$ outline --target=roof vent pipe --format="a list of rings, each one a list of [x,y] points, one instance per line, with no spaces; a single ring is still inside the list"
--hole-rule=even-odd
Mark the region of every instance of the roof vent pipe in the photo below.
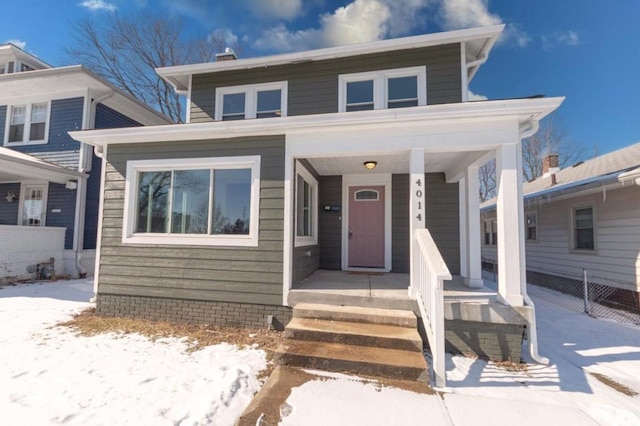
[[[216,57],[216,61],[223,61],[236,60],[237,58],[235,51],[231,48],[227,47],[224,52],[216,54],[215,57]]]

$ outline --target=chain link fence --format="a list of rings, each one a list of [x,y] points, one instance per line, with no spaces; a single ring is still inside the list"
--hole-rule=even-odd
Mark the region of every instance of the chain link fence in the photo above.
[[[577,312],[583,312],[595,318],[609,319],[624,323],[640,325],[640,293],[622,289],[623,283],[601,277],[591,271],[584,269],[581,274],[573,274],[562,271],[545,270],[527,271],[527,291],[532,296],[555,304]],[[498,274],[497,264],[490,260],[483,259],[483,278],[497,282]]]

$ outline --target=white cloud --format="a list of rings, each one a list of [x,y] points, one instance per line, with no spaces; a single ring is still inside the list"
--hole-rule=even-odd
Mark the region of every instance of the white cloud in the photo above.
[[[471,90],[468,90],[468,95],[467,99],[470,101],[483,101],[488,100],[488,96],[473,93]]]
[[[296,18],[302,13],[302,0],[250,0],[248,5],[252,13],[257,17],[263,19],[279,19],[290,20]]]
[[[578,46],[581,42],[579,35],[575,31],[567,30],[568,31],[558,32],[548,36],[542,36],[542,43],[544,49],[549,49],[557,45]]]
[[[488,0],[441,0],[440,8],[441,22],[444,28],[450,30],[477,27],[496,25],[505,23],[499,15],[490,13],[488,9]],[[526,47],[532,39],[519,25],[509,23],[498,41],[502,43],[510,42],[519,47]]]
[[[26,41],[24,41],[17,39],[8,39],[10,40],[6,40],[5,43],[10,43],[24,50],[26,46]]]
[[[282,24],[273,27],[263,32],[253,45],[258,49],[284,51],[295,51],[314,48],[367,42],[383,39],[389,36],[399,36],[409,32],[425,18],[421,13],[432,0],[408,0],[401,2],[393,0],[355,0],[345,6],[338,8],[334,12],[321,15],[319,19],[319,27],[292,31]]]
[[[116,5],[102,0],[84,0],[80,5],[90,10],[95,11],[99,10],[114,11],[117,9]]]

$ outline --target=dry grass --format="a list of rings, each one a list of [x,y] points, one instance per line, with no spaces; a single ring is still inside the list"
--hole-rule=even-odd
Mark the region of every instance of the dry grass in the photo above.
[[[604,384],[621,393],[628,396],[634,397],[640,395],[636,391],[632,389],[627,386],[616,381],[603,374],[592,372],[587,372],[591,375],[597,379]]]
[[[190,353],[205,347],[225,342],[242,348],[247,346],[260,348],[266,352],[269,363],[267,369],[261,373],[260,377],[268,377],[274,367],[272,362],[274,353],[283,338],[283,333],[276,331],[264,329],[208,325],[200,325],[161,321],[154,321],[134,318],[102,316],[95,313],[95,308],[88,308],[75,316],[70,320],[57,325],[70,328],[80,335],[85,336],[92,336],[107,333],[127,334],[136,333],[143,335],[153,341],[163,338],[183,338]]]
[[[527,363],[523,362],[514,362],[510,360],[505,361],[491,361],[491,363],[501,368],[511,372],[524,372],[528,371]]]

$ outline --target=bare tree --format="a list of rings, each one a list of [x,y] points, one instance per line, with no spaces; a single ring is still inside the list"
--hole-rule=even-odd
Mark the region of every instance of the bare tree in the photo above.
[[[523,178],[526,182],[539,177],[543,175],[543,158],[548,154],[559,154],[559,165],[561,169],[571,165],[585,158],[586,150],[583,145],[570,141],[565,130],[552,116],[541,122],[538,132],[529,138],[525,139],[522,143]],[[479,177],[480,183],[479,196],[482,203],[496,196],[497,185],[495,159],[483,165],[479,170]]]
[[[72,34],[76,44],[65,51],[72,61],[80,63],[146,104],[150,105],[177,122],[183,122],[183,107],[180,102],[179,96],[172,87],[155,73],[154,68],[212,61],[216,53],[223,51],[227,41],[224,31],[216,31],[203,39],[185,39],[181,18],[156,15],[146,13],[132,16],[122,16],[114,14],[99,22],[88,20],[80,21],[73,27]],[[238,46],[229,46],[237,49]]]

